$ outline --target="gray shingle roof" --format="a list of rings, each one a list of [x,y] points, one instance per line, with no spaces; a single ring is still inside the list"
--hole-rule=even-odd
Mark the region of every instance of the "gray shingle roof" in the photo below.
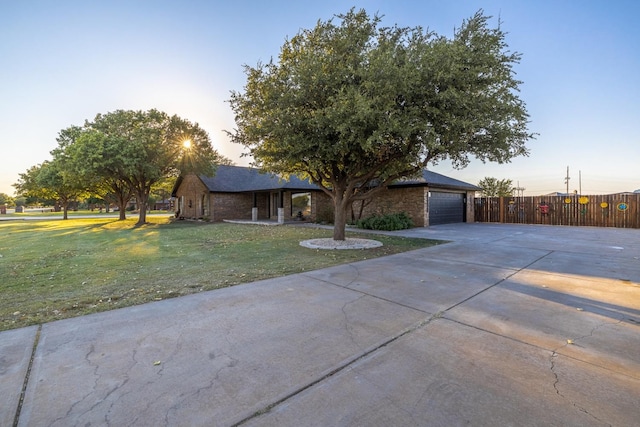
[[[480,187],[434,172],[424,169],[421,177],[415,178],[409,178],[395,182],[391,187],[426,185],[430,187],[459,190],[470,191],[481,191]]]
[[[214,177],[199,176],[210,192],[238,192],[259,191],[282,190],[320,190],[317,186],[292,175],[288,181],[274,174],[262,172],[258,169],[246,167],[220,165],[217,168]]]
[[[262,172],[258,169],[246,167],[219,165],[213,178],[202,175],[199,177],[210,192],[225,192],[230,193],[260,191],[288,190],[311,191],[320,189],[316,185],[292,175],[288,181],[274,174]],[[401,180],[389,187],[395,187],[427,185],[431,187],[467,191],[478,191],[482,189],[474,185],[445,176],[425,169],[421,177]],[[173,194],[182,181],[181,176],[176,183]]]

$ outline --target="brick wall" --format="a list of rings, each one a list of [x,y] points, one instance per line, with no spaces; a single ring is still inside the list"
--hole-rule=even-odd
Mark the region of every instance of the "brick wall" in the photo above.
[[[388,188],[376,194],[373,198],[365,202],[365,206],[362,214],[362,218],[376,214],[381,215],[404,212],[412,219],[414,226],[419,227],[425,226],[425,220],[424,213],[426,209],[425,203],[425,198],[428,190],[427,187],[403,187],[399,188]],[[360,201],[354,203],[353,209],[357,220],[360,209]]]
[[[180,216],[186,218],[201,218],[210,215],[209,196],[209,192],[200,179],[194,175],[189,175],[184,177],[181,186],[177,189],[176,196],[178,200],[176,209],[180,209]]]
[[[312,200],[311,205],[311,216],[310,220],[316,222],[333,222],[334,216],[333,200],[325,193],[321,191],[315,191],[317,192],[312,192],[311,197]]]
[[[218,221],[234,219],[252,220],[253,195],[250,193],[211,193],[211,201],[213,215],[209,220]]]

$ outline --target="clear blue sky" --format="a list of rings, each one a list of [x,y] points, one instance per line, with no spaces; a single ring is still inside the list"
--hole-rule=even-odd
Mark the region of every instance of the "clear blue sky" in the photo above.
[[[485,176],[510,179],[526,189],[525,194],[542,194],[565,189],[566,166],[570,166],[570,190],[578,189],[578,174],[581,170],[583,194],[608,193],[640,189],[640,31],[640,3],[635,0],[535,0],[452,0],[302,1],[260,0],[212,1],[91,0],[69,1],[0,0],[0,191],[12,195],[19,173],[49,158],[59,131],[71,125],[80,125],[97,114],[120,109],[159,109],[199,123],[210,135],[216,149],[242,166],[248,160],[238,158],[243,147],[230,143],[222,130],[234,128],[233,116],[228,104],[230,90],[242,90],[245,80],[242,65],[276,58],[285,39],[353,6],[384,15],[383,25],[425,26],[447,36],[478,9],[501,20],[511,50],[524,54],[516,76],[523,81],[521,93],[531,117],[530,130],[541,135],[529,144],[531,155],[506,165],[486,164],[476,161],[464,170],[454,170],[447,161],[431,169],[474,184]]]

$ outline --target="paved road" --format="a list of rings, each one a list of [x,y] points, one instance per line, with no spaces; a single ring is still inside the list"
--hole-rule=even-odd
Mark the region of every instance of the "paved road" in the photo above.
[[[37,426],[452,426],[552,425],[573,426],[638,426],[640,415],[640,230],[484,224],[455,224],[396,233],[453,241],[431,248],[72,319],[0,333],[0,425]],[[174,280],[188,280],[175,271]],[[24,385],[24,402],[17,412]]]

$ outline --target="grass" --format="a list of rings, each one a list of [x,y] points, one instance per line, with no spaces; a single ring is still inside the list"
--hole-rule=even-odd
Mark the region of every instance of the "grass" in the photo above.
[[[25,211],[26,212],[20,213],[11,212],[3,215],[3,218],[20,219],[29,219],[33,217],[63,217],[63,211],[53,212],[51,208],[44,208],[40,209],[34,208],[30,208]],[[119,211],[110,210],[108,213],[103,209],[101,213],[99,209],[89,210],[86,209],[82,210],[68,210],[68,217],[93,215],[91,216],[100,216],[111,217],[119,215]],[[168,216],[172,214],[172,212],[164,211],[150,211],[146,214],[165,214]],[[138,211],[126,211],[126,217],[138,217]]]
[[[440,243],[435,241],[378,235],[372,238],[383,242],[384,246],[376,249],[339,251],[313,250],[298,246],[301,240],[331,236],[331,230],[288,226],[262,226],[218,223],[214,224],[181,221],[171,222],[169,218],[151,217],[147,225],[135,227],[136,217],[121,222],[113,218],[0,222],[0,330],[5,330],[209,290],[407,251]]]

